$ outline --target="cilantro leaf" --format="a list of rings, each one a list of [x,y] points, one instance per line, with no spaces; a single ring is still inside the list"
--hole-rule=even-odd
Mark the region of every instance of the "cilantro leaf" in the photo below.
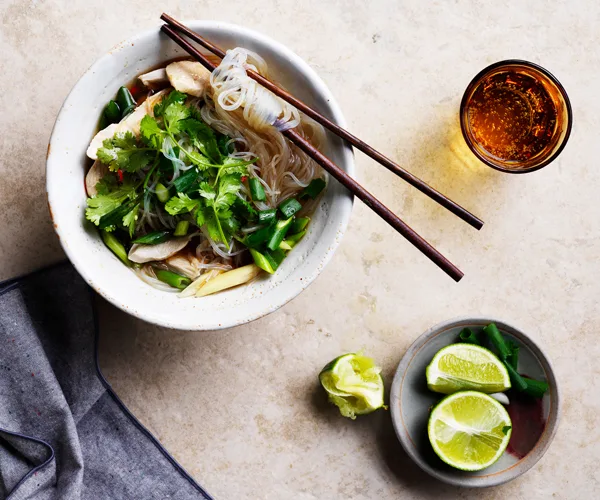
[[[165,210],[171,215],[176,215],[182,213],[186,213],[191,211],[195,209],[199,204],[199,200],[195,199],[190,199],[188,195],[179,192],[178,197],[172,197],[165,205]]]
[[[222,231],[219,220],[213,212],[207,210],[205,213],[205,226],[208,232],[210,237],[216,242],[221,242],[227,244],[222,233]]]
[[[156,104],[153,110],[155,117],[162,117],[165,111],[171,104],[176,103],[182,104],[186,101],[187,95],[181,92],[174,90],[166,97]]]
[[[162,129],[156,120],[147,114],[141,121],[140,126],[140,131],[143,141],[149,146],[156,149],[161,149],[166,132]]]
[[[210,209],[206,207],[198,206],[198,207],[195,212],[195,217],[196,223],[198,227],[202,227],[206,222],[207,218],[211,216],[214,213]]]
[[[128,229],[130,238],[132,238],[135,230],[135,224],[138,218],[138,213],[140,205],[139,203],[134,206],[134,208],[125,215],[122,220],[122,223],[125,228]]]
[[[237,216],[248,221],[255,221],[258,217],[258,213],[256,209],[247,201],[241,198],[236,196],[236,199],[232,205],[233,210]]]
[[[97,194],[96,196],[87,199],[86,218],[96,225],[100,225],[100,219],[104,216],[119,208],[126,199],[135,197],[135,187],[129,184],[124,184],[109,194]]]
[[[223,165],[220,169],[222,174],[229,174],[248,175],[248,166],[258,160],[258,158],[251,161],[237,159],[228,157],[224,161]]]
[[[208,158],[199,152],[193,150],[187,151],[186,149],[187,156],[191,162],[197,166],[201,170],[205,170],[209,168],[217,166],[211,162]]]
[[[221,225],[225,233],[231,236],[235,234],[239,230],[241,225],[238,219],[234,217],[230,210],[223,212],[218,212],[218,216],[221,222]]]
[[[215,210],[224,210],[229,208],[234,202],[237,197],[237,194],[242,187],[242,183],[238,175],[225,175],[220,178],[218,193],[214,201]]]
[[[227,136],[218,132],[215,133],[218,147],[220,152],[223,157],[227,157],[227,155],[231,152],[230,149],[233,149],[231,145],[228,146],[227,143],[229,142],[230,138]]]
[[[113,191],[118,187],[118,183],[117,178],[114,174],[108,173],[102,177],[96,184],[96,189],[97,193],[102,195],[106,195]]]
[[[167,107],[164,111],[164,118],[166,127],[169,132],[174,135],[180,132],[180,122],[184,120],[190,116],[190,109],[182,104],[175,102]]]
[[[98,149],[98,159],[103,163],[109,166],[110,170],[115,171],[120,169],[127,172],[135,172],[146,167],[154,159],[154,152],[146,148],[138,148],[135,136],[130,132],[117,134],[112,138],[107,139],[103,141],[103,146]]]
[[[179,130],[187,133],[195,147],[199,149],[202,153],[214,163],[219,164],[223,162],[215,134],[212,128],[203,122],[194,118],[187,118],[179,122]]]
[[[208,201],[206,201],[207,206],[212,206],[217,195],[216,190],[207,182],[202,182],[199,187],[199,194]]]

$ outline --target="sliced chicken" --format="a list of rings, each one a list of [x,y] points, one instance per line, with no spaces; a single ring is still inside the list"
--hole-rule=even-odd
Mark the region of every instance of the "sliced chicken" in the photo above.
[[[97,133],[92,140],[88,148],[86,153],[88,157],[94,160],[97,160],[97,153],[98,149],[102,146],[104,140],[112,138],[117,131],[119,124],[112,124]]]
[[[144,86],[151,88],[164,85],[169,82],[165,68],[161,68],[142,75],[138,77]]]
[[[97,150],[101,147],[104,140],[108,138],[112,138],[116,133],[132,132],[135,136],[139,136],[140,132],[140,124],[142,120],[148,113],[152,117],[154,106],[160,102],[168,93],[168,89],[165,89],[150,96],[139,106],[134,109],[134,111],[121,120],[118,124],[112,124],[97,133],[92,140],[86,152],[87,156],[93,160],[97,160]]]
[[[158,261],[166,259],[172,256],[183,249],[188,243],[191,237],[187,236],[186,237],[176,238],[155,245],[135,244],[130,249],[128,256],[131,261],[138,263],[145,263],[153,261]]]
[[[154,106],[160,102],[164,97],[170,93],[171,89],[164,89],[147,97],[144,103],[147,109],[147,114],[154,117]]]
[[[192,255],[187,255],[177,254],[168,258],[165,262],[167,265],[175,271],[193,280],[197,278],[200,274],[200,269],[193,263],[198,260]]]
[[[96,160],[88,172],[85,179],[86,190],[89,197],[95,196],[97,192],[96,186],[99,180],[103,178],[109,171],[109,168],[98,160]]]
[[[169,64],[166,68],[167,75],[172,86],[179,91],[197,97],[201,97],[206,88],[210,86],[210,77],[211,73],[198,62],[188,61],[180,61]]]

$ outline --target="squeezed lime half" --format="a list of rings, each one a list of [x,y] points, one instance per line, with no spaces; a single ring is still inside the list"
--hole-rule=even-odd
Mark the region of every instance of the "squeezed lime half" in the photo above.
[[[338,407],[343,416],[353,419],[358,415],[368,414],[384,406],[384,387],[380,368],[376,366],[374,360],[359,353],[349,353],[336,358],[326,365],[319,374],[319,379],[323,387],[327,391],[329,400]]]

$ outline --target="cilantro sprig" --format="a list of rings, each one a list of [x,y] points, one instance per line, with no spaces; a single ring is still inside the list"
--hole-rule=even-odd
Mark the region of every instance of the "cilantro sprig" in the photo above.
[[[213,240],[224,244],[227,249],[232,238],[240,238],[239,227],[257,219],[257,209],[239,196],[243,186],[242,177],[248,175],[248,165],[254,162],[228,156],[232,148],[229,137],[216,132],[203,121],[197,109],[187,104],[188,95],[173,90],[154,107],[152,115],[148,114],[141,120],[138,137],[131,132],[121,132],[104,141],[97,153],[98,159],[109,167],[110,172],[96,186],[97,194],[87,200],[86,218],[104,231],[117,231],[133,240],[140,215],[160,211],[178,221],[192,221],[199,227],[203,227]],[[166,204],[158,199],[153,186],[160,184],[168,187]]]

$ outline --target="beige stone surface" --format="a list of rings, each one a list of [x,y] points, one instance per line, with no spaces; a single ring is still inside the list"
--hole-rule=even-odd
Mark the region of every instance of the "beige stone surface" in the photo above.
[[[0,1],[0,279],[21,274],[63,257],[47,214],[44,185],[46,145],[57,111],[78,76],[97,58],[120,40],[156,25],[163,9],[178,17],[227,20],[264,32],[292,48],[315,68],[337,96],[352,131],[479,215],[487,225],[478,233],[360,154],[357,158],[358,179],[464,270],[466,277],[457,285],[358,202],[348,231],[333,261],[310,288],[278,312],[246,326],[219,332],[188,333],[165,330],[142,322],[100,302],[101,366],[123,400],[173,454],[217,499],[348,499],[439,498],[589,499],[598,497],[600,449],[600,238],[599,153],[600,3],[593,1],[398,1],[346,2],[253,0],[235,1]],[[404,351],[421,332],[441,320],[465,314],[489,314],[508,320],[531,334],[550,355],[561,383],[564,404],[560,429],[546,456],[528,474],[504,486],[484,491],[458,490],[431,479],[410,462],[395,438],[388,413],[382,411],[354,422],[339,417],[318,389],[316,376],[321,366],[340,353],[362,349],[380,362],[388,383]],[[571,96],[575,119],[572,138],[558,161],[538,172],[521,176],[504,175],[478,164],[463,148],[456,121],[460,96],[473,75],[489,63],[514,56],[540,63],[556,74]]]

